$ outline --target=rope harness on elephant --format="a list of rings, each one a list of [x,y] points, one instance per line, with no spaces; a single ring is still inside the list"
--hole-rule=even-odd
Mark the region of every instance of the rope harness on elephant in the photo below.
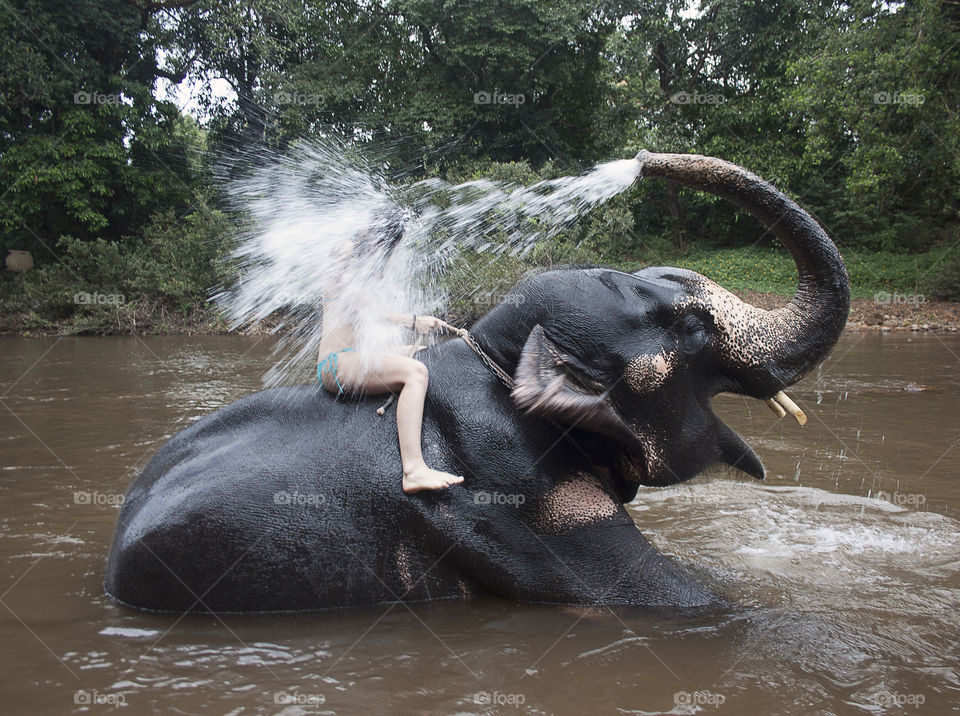
[[[512,390],[515,385],[514,379],[494,361],[490,358],[467,330],[462,328],[457,328],[445,322],[441,321],[444,329],[457,335],[464,340],[467,344],[477,355],[484,364],[503,382],[505,386]]]
[[[441,320],[442,327],[449,332],[453,333],[464,340],[467,345],[474,351],[479,358],[499,379],[511,392],[515,386],[515,380],[484,351],[467,329],[458,328]],[[566,439],[579,452],[588,459],[593,459],[570,434],[572,427],[565,427],[551,419],[546,420],[560,433],[562,439]]]

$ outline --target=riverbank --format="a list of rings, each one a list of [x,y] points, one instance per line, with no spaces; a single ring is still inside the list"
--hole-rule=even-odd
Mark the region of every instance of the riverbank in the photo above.
[[[922,296],[881,293],[872,298],[855,298],[851,300],[851,309],[846,327],[846,331],[921,331],[960,332],[960,303],[930,300]],[[768,310],[784,305],[789,301],[789,296],[773,293],[764,293],[752,291],[734,292],[744,300],[758,307]]]
[[[197,308],[186,313],[172,312],[162,307],[146,308],[123,307],[111,313],[100,311],[94,314],[77,314],[60,318],[43,317],[33,312],[0,313],[0,335],[11,335],[27,337],[45,336],[94,335],[219,335],[232,333],[223,317],[207,307]]]
[[[232,333],[245,335],[270,333],[276,329],[276,322],[267,322],[259,327],[231,331],[223,317],[208,307],[198,308],[186,314],[171,312],[159,306],[150,307],[142,306],[135,310],[117,310],[112,318],[101,315],[91,321],[77,321],[77,315],[57,320],[41,319],[29,314],[5,314],[0,317],[0,335],[36,336],[67,335],[221,335]],[[882,292],[871,298],[853,298],[846,331],[917,331],[960,332],[960,303],[926,299],[922,296]],[[789,295],[748,290],[733,292],[747,302],[767,310],[785,305],[790,299]]]
[[[187,269],[169,262],[146,274],[139,264],[105,274],[105,266],[113,265],[105,259],[83,269],[79,262],[70,270],[59,264],[20,275],[5,274],[0,281],[0,335],[91,335],[124,334],[216,335],[232,332],[226,321],[205,300],[208,285],[228,282],[229,277],[197,269],[188,281],[184,277]],[[694,247],[685,254],[659,253],[639,245],[633,257],[596,255],[592,248],[563,245],[545,247],[534,256],[522,258],[504,255],[493,262],[481,255],[465,256],[458,270],[447,276],[447,292],[451,297],[446,319],[458,325],[469,325],[492,307],[526,272],[550,266],[600,264],[631,273],[650,265],[673,266],[699,272],[761,308],[772,308],[786,303],[796,290],[796,267],[788,252],[773,247],[708,248]],[[852,304],[848,327],[852,330],[915,330],[960,331],[960,303],[933,298],[960,298],[958,249],[942,246],[919,255],[849,249],[841,250],[849,274]],[[243,332],[265,333],[275,330],[276,324],[271,324]]]

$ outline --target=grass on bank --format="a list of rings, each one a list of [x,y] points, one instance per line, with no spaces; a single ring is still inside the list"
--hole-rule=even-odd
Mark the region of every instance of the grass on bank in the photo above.
[[[193,238],[211,227],[193,227],[201,231],[184,231],[168,216],[157,228],[150,247],[133,252],[105,242],[84,243],[66,240],[65,260],[21,275],[5,272],[0,282],[0,332],[25,334],[188,333],[223,333],[228,327],[206,302],[211,276],[224,281],[220,252]],[[501,300],[525,273],[533,268],[572,264],[601,264],[632,272],[649,265],[677,266],[704,274],[729,290],[792,295],[796,287],[796,268],[785,249],[769,247],[721,248],[694,247],[683,257],[666,248],[625,259],[599,255],[588,245],[541,245],[523,260],[509,256],[465,255],[447,281],[449,296],[447,319],[471,323]],[[854,298],[870,298],[883,291],[957,300],[960,296],[960,249],[945,246],[920,254],[900,254],[859,249],[841,250],[851,278],[851,291]],[[123,301],[78,303],[84,293],[97,296],[120,294]]]
[[[451,287],[450,313],[457,319],[473,321],[491,307],[491,298],[502,297],[526,271],[539,267],[569,263],[599,263],[632,273],[646,266],[676,266],[701,273],[731,291],[771,293],[792,296],[797,286],[796,267],[789,253],[784,248],[762,247],[720,248],[693,247],[685,256],[666,250],[653,254],[649,252],[641,259],[600,259],[583,249],[557,252],[546,249],[533,252],[527,261],[502,256],[493,263],[489,258],[466,258],[462,271],[448,282]],[[915,295],[951,300],[960,300],[960,247],[942,246],[923,254],[907,254],[859,249],[840,250],[849,272],[852,298],[873,298],[881,292]],[[467,293],[452,287],[472,286]]]
[[[795,264],[787,251],[776,248],[752,247],[742,248],[705,250],[698,249],[676,259],[673,265],[699,272],[730,290],[759,292],[792,295],[796,288],[797,277]],[[931,282],[938,274],[936,269],[947,264],[952,255],[946,246],[921,254],[908,255],[858,249],[841,249],[850,278],[852,298],[872,298],[876,293],[885,291],[906,294],[922,294],[930,290]]]

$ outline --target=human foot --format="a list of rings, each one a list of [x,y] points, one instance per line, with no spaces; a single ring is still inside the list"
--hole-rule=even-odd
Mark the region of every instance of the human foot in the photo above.
[[[409,471],[404,471],[402,486],[403,491],[409,495],[423,490],[430,490],[441,489],[460,484],[464,481],[464,477],[432,469],[425,465],[421,465]]]

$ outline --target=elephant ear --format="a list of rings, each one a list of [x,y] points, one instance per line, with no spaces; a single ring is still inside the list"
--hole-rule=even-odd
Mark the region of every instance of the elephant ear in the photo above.
[[[538,324],[533,329],[524,344],[515,374],[515,386],[512,392],[513,403],[522,411],[549,419],[565,425],[619,437],[634,437],[608,402],[606,389],[582,375],[571,363],[570,357],[546,336],[542,327]]]

